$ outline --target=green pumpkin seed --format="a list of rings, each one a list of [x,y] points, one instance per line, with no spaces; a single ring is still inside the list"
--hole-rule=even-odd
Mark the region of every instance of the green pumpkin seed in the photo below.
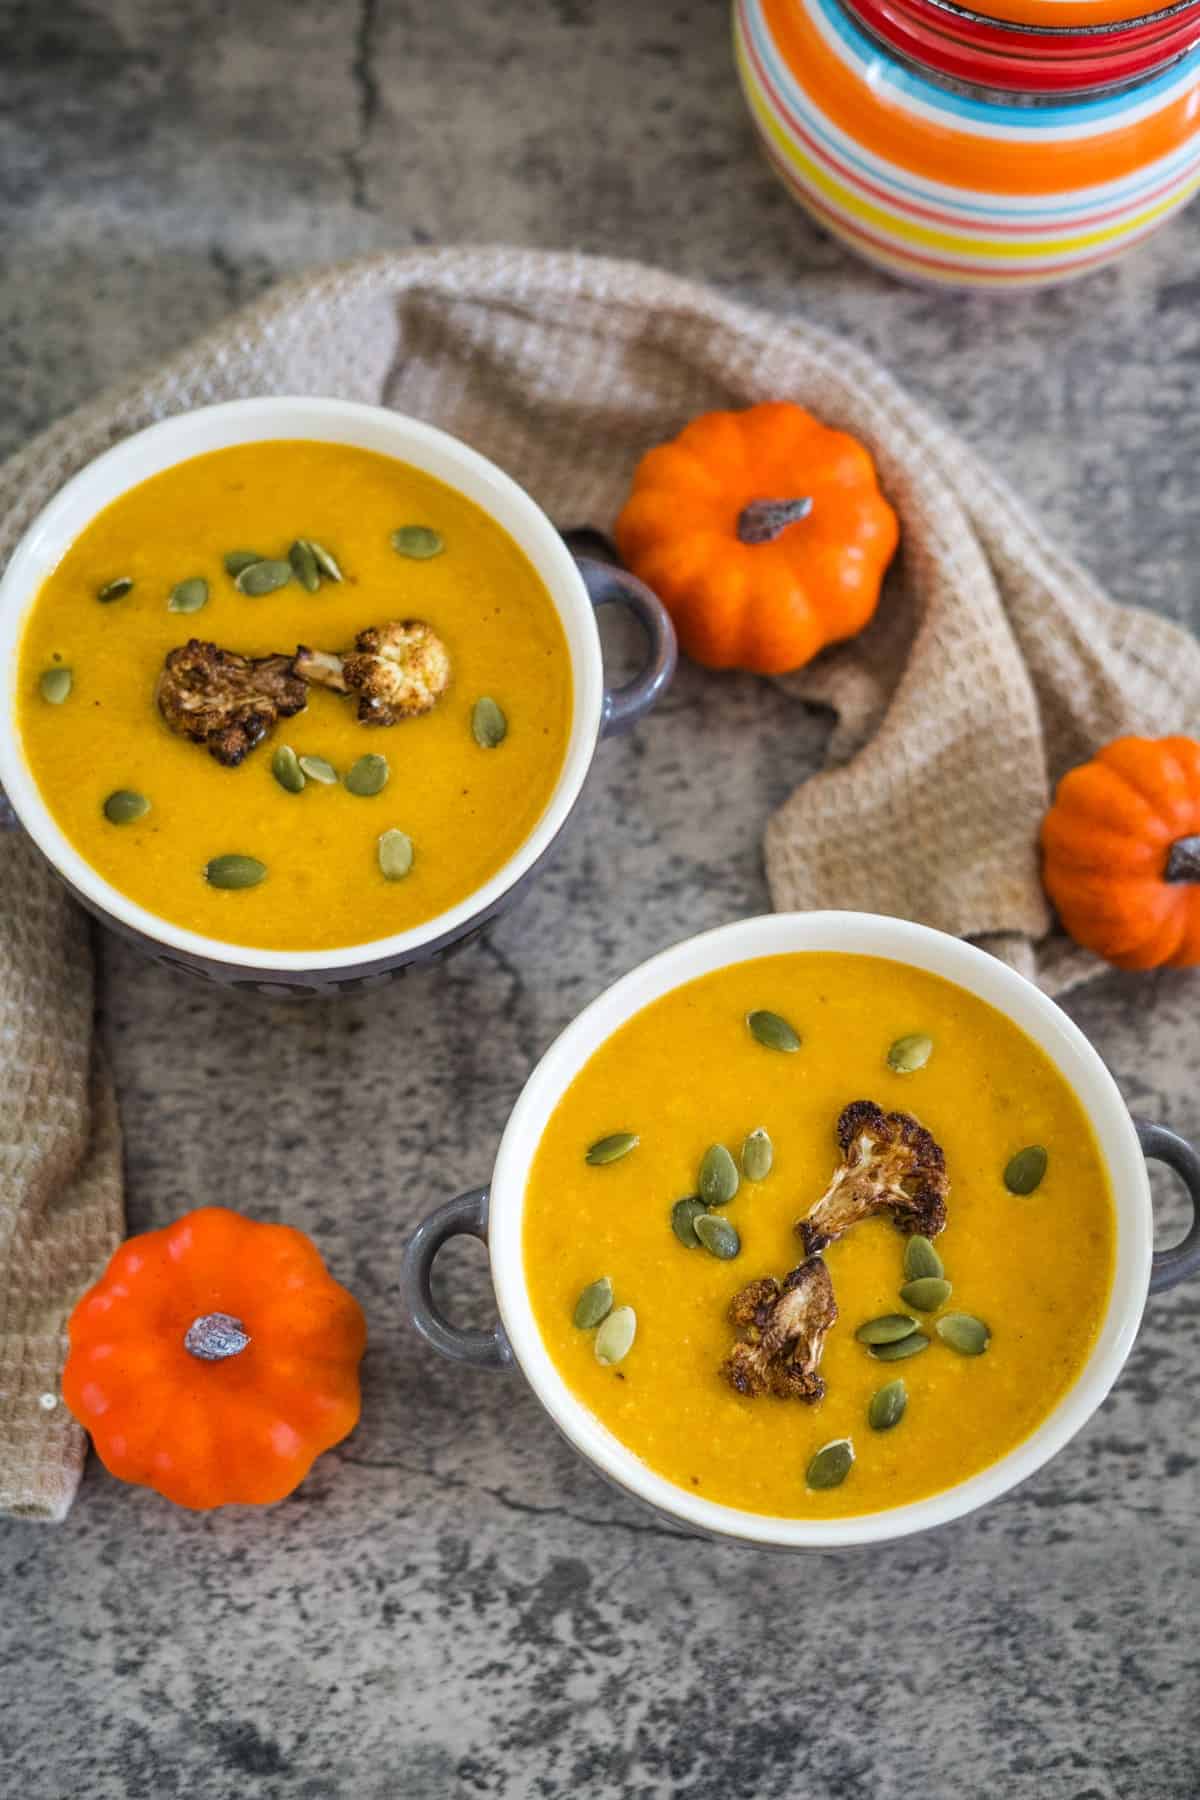
[[[323,785],[336,785],[339,779],[337,771],[331,763],[321,756],[308,754],[297,757],[299,767],[305,776]]]
[[[70,694],[73,684],[73,673],[69,667],[59,666],[44,671],[39,680],[39,690],[42,698],[50,704],[61,705]]]
[[[378,840],[377,853],[380,870],[388,881],[398,881],[406,877],[413,867],[414,851],[412,843],[405,833],[397,828],[392,828],[383,833]]]
[[[671,1209],[671,1226],[676,1237],[685,1248],[692,1249],[699,1247],[701,1241],[695,1230],[695,1220],[706,1211],[705,1203],[697,1196],[690,1196],[677,1201]]]
[[[607,1135],[596,1141],[585,1152],[585,1162],[592,1166],[604,1166],[619,1160],[631,1152],[638,1144],[640,1140],[637,1134],[626,1131],[622,1131]]]
[[[205,876],[210,885],[219,889],[238,890],[251,888],[262,882],[268,874],[266,865],[257,859],[244,854],[225,854],[210,860],[205,869]]]
[[[1004,1171],[1004,1184],[1014,1195],[1026,1196],[1033,1193],[1041,1183],[1046,1173],[1048,1164],[1048,1151],[1041,1145],[1031,1145],[1021,1150],[1011,1158]]]
[[[610,1277],[604,1276],[591,1283],[583,1289],[576,1304],[573,1315],[574,1326],[582,1330],[589,1330],[599,1325],[613,1310],[613,1286]]]
[[[122,825],[136,822],[145,816],[150,809],[150,802],[144,795],[132,790],[116,790],[107,797],[103,804],[104,815],[109,822],[115,825]]]
[[[609,1312],[597,1331],[594,1343],[595,1356],[602,1365],[611,1366],[622,1361],[632,1347],[636,1333],[636,1314],[630,1306],[620,1306]]]
[[[290,746],[282,745],[275,750],[271,764],[271,771],[275,779],[284,790],[292,794],[300,794],[306,785],[306,779],[295,750]]]
[[[922,1352],[928,1348],[931,1340],[924,1332],[917,1330],[900,1340],[870,1347],[869,1353],[874,1359],[887,1362],[906,1359]]]
[[[903,1269],[906,1280],[915,1280],[925,1278],[942,1278],[945,1272],[942,1260],[930,1240],[920,1235],[914,1235],[908,1239],[905,1249]]]
[[[472,712],[472,733],[477,744],[481,747],[491,749],[497,747],[506,737],[508,728],[506,716],[496,701],[489,696],[484,696],[475,702]]]
[[[770,1172],[773,1164],[773,1144],[765,1128],[757,1128],[745,1138],[741,1154],[742,1172],[746,1179],[755,1182],[762,1182]]]
[[[133,578],[126,576],[121,576],[113,579],[103,585],[98,591],[96,596],[98,601],[106,604],[121,599],[131,591],[134,585]]]
[[[331,552],[316,540],[305,540],[311,551],[320,573],[331,581],[342,582],[344,577],[339,565]]]
[[[789,1053],[797,1051],[802,1041],[799,1035],[787,1021],[775,1013],[762,1009],[749,1012],[746,1016],[746,1022],[751,1034],[760,1045],[773,1050]]]
[[[406,525],[391,533],[391,545],[397,553],[410,559],[427,560],[441,553],[444,548],[444,540],[436,530],[422,525]]]
[[[373,797],[380,793],[388,781],[390,771],[386,757],[376,753],[367,753],[356,761],[344,777],[344,785],[349,792],[360,797]]]
[[[817,1451],[810,1461],[806,1473],[806,1484],[810,1490],[828,1490],[842,1485],[851,1470],[855,1459],[852,1443],[847,1439],[833,1440]]]
[[[309,593],[316,593],[320,586],[320,571],[311,545],[306,539],[296,539],[288,551],[288,561],[297,580]]]
[[[223,565],[227,573],[235,579],[251,566],[264,560],[259,552],[242,549],[227,552],[223,559]]]
[[[246,566],[236,575],[235,584],[239,591],[248,597],[261,597],[278,590],[289,583],[292,578],[293,570],[290,562],[282,559],[264,559]]]
[[[735,1197],[740,1184],[737,1166],[729,1150],[722,1144],[714,1144],[707,1149],[700,1164],[698,1191],[708,1207],[727,1205]]]
[[[905,1304],[920,1312],[932,1312],[944,1305],[952,1291],[951,1283],[942,1278],[934,1277],[923,1277],[908,1282],[900,1288],[900,1297]]]
[[[209,593],[207,580],[201,577],[193,577],[179,582],[172,588],[167,603],[167,611],[178,614],[194,614],[206,605]]]
[[[855,1336],[858,1341],[871,1346],[885,1345],[905,1339],[918,1330],[917,1321],[908,1315],[900,1314],[882,1315],[866,1322],[856,1330]]]
[[[902,1378],[897,1378],[878,1390],[873,1396],[869,1404],[867,1416],[870,1427],[877,1432],[893,1429],[903,1417],[907,1403],[906,1384]]]
[[[887,1054],[888,1065],[895,1072],[902,1074],[912,1073],[922,1068],[928,1063],[934,1047],[932,1038],[920,1033],[902,1036],[891,1045]]]
[[[719,1260],[731,1260],[739,1254],[741,1246],[740,1236],[729,1221],[713,1213],[705,1212],[695,1216],[693,1227],[701,1245]]]
[[[962,1355],[973,1356],[981,1354],[987,1349],[990,1338],[990,1328],[978,1318],[964,1313],[951,1313],[944,1316],[936,1322],[936,1329],[943,1342]]]

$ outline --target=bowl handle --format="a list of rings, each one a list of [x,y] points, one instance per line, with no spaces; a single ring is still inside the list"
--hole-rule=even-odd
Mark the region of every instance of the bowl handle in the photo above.
[[[1193,1206],[1193,1218],[1190,1228],[1181,1242],[1153,1255],[1150,1285],[1150,1293],[1161,1292],[1200,1271],[1200,1155],[1191,1143],[1168,1128],[1146,1120],[1134,1118],[1134,1124],[1145,1157],[1165,1163],[1179,1175],[1188,1190]]]
[[[499,1322],[489,1330],[456,1327],[447,1320],[433,1298],[431,1283],[433,1265],[442,1246],[452,1237],[469,1234],[487,1242],[489,1190],[481,1187],[444,1204],[422,1221],[406,1248],[401,1269],[401,1297],[418,1332],[438,1353],[452,1361],[482,1368],[507,1367],[513,1362],[513,1351]]]
[[[622,687],[604,690],[601,731],[605,737],[627,732],[658,702],[673,677],[677,660],[677,641],[672,621],[661,601],[645,584],[619,566],[577,555],[576,563],[595,609],[608,604],[627,605],[642,626],[647,639],[648,656],[645,668]]]

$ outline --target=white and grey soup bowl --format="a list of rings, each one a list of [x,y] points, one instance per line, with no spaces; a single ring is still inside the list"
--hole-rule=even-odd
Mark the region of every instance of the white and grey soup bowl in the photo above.
[[[518,1366],[559,1431],[600,1474],[661,1514],[701,1534],[753,1546],[797,1550],[841,1548],[893,1539],[954,1520],[997,1498],[1037,1470],[1082,1427],[1107,1396],[1133,1345],[1148,1295],[1200,1270],[1200,1157],[1188,1142],[1160,1125],[1131,1118],[1108,1068],[1084,1035],[1056,1003],[998,959],[953,937],[906,921],[845,911],[764,916],[720,928],[678,944],[628,974],[583,1011],[548,1050],[527,1080],[501,1138],[489,1184],[443,1204],[420,1224],[405,1252],[403,1299],[416,1328],[436,1351],[453,1360],[496,1370]],[[571,1391],[546,1351],[532,1309],[523,1272],[522,1221],[526,1183],[540,1139],[560,1098],[593,1053],[636,1013],[671,990],[718,969],[766,956],[805,951],[844,952],[889,959],[943,977],[998,1009],[1035,1041],[1062,1073],[1085,1110],[1109,1173],[1116,1216],[1115,1274],[1107,1307],[1090,1356],[1076,1380],[1032,1434],[993,1465],[929,1498],[887,1510],[829,1520],[767,1516],[714,1503],[661,1477],[617,1439]],[[431,1294],[432,1269],[442,1244],[464,1233],[487,1243],[499,1321],[488,1328],[462,1329],[445,1319]],[[1147,1156],[1168,1163],[1185,1182],[1193,1204],[1193,1221],[1183,1243],[1155,1254]]]
[[[175,416],[132,435],[90,463],[64,486],[24,533],[0,581],[0,786],[24,829],[77,898],[106,924],[158,959],[227,985],[280,994],[332,994],[375,986],[413,966],[438,959],[471,938],[515,898],[551,851],[578,800],[601,737],[628,730],[653,707],[672,678],[676,657],[675,635],[665,608],[643,584],[609,563],[574,556],[545,513],[513,479],[472,448],[432,426],[388,409],[327,398],[262,397],[219,404]],[[543,581],[559,614],[570,655],[574,692],[572,725],[560,776],[541,818],[504,866],[465,900],[415,928],[344,948],[309,952],[244,948],[176,926],[134,902],[96,873],[67,839],[43,801],[22,754],[15,722],[19,648],[24,622],[41,586],[72,543],[101,511],[146,479],[199,455],[231,446],[276,439],[305,439],[347,444],[397,458],[443,481],[487,512],[519,545]],[[641,672],[622,687],[606,688],[596,609],[608,603],[628,607],[645,631],[647,650]]]

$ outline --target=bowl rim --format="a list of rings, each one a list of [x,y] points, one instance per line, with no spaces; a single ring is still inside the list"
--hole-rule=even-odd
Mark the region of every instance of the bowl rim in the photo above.
[[[400,961],[464,934],[479,917],[492,913],[550,849],[580,796],[600,734],[604,699],[603,662],[594,610],[575,560],[545,513],[517,482],[482,454],[443,430],[383,406],[319,396],[254,396],[187,410],[139,430],[89,461],[54,494],[23,533],[0,580],[0,698],[6,729],[0,729],[0,783],[22,825],[52,866],[93,910],[161,946],[209,963],[254,972],[324,973]],[[558,779],[539,820],[500,870],[456,905],[407,930],[328,949],[287,951],[234,943],[176,925],[134,901],[96,872],[65,835],[43,800],[23,751],[16,713],[21,639],[26,618],[44,580],[83,530],[114,500],[157,473],[214,450],[245,443],[291,438],[341,443],[377,451],[430,473],[480,506],[516,541],[543,580],[563,626],[573,675],[572,725]]]
[[[887,1541],[952,1521],[999,1497],[1042,1466],[1082,1427],[1108,1394],[1134,1343],[1149,1286],[1153,1233],[1149,1178],[1133,1124],[1112,1075],[1086,1036],[1050,997],[1005,963],[972,944],[925,926],[881,915],[827,911],[763,915],[717,928],[666,949],[619,980],[573,1019],[542,1057],[516,1102],[498,1148],[491,1189],[488,1238],[493,1281],[503,1327],[520,1367],[559,1430],[606,1477],[665,1516],[706,1535],[768,1548],[831,1549]],[[1109,1173],[1117,1231],[1114,1276],[1103,1319],[1090,1355],[1075,1381],[1033,1432],[995,1463],[935,1495],[896,1508],[827,1520],[759,1514],[703,1499],[665,1479],[624,1446],[569,1389],[542,1342],[524,1283],[521,1237],[526,1180],[547,1119],[571,1080],[598,1046],[633,1015],[664,994],[712,970],[770,955],[824,949],[878,956],[940,975],[996,1007],[1038,1043],[1064,1075],[1086,1112]]]

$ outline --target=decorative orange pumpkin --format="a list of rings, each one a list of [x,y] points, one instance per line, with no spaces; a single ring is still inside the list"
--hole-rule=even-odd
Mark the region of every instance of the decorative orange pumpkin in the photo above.
[[[110,1472],[126,1482],[149,1486],[180,1505],[202,1510],[229,1503],[270,1503],[292,1492],[317,1456],[351,1432],[360,1414],[358,1369],[367,1336],[359,1302],[331,1277],[313,1243],[292,1227],[253,1221],[224,1208],[205,1206],[164,1228],[133,1237],[116,1250],[102,1278],[81,1298],[69,1321],[70,1349],[63,1376],[63,1397]]]
[[[1042,828],[1043,883],[1071,938],[1121,968],[1135,969],[1200,963],[1200,744],[1182,735],[1155,740],[1126,736],[1109,743],[1091,761],[1070,771],[1061,781]]]
[[[674,440],[643,455],[615,529],[618,550],[631,570],[657,592],[672,615],[682,648],[709,669],[737,667],[761,674],[780,674],[807,664],[824,646],[860,632],[875,612],[885,571],[898,545],[897,516],[879,491],[874,463],[861,442],[827,427],[795,403],[763,403],[740,412],[712,412],[694,419]]]

